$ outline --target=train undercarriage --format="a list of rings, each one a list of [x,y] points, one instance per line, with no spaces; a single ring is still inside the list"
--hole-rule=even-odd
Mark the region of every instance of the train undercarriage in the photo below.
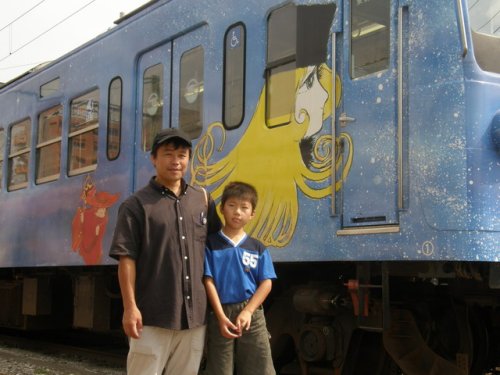
[[[500,374],[500,268],[497,264],[454,262],[417,263],[385,262],[339,262],[335,263],[278,263],[276,268],[279,279],[275,281],[272,293],[266,302],[267,320],[277,374],[324,375],[399,375],[475,375]],[[120,334],[122,309],[115,266],[90,268],[61,268],[3,269],[0,273],[0,326],[27,330],[54,329],[75,329]]]
[[[311,264],[306,268],[302,265],[291,264],[278,266],[279,281],[277,288],[286,283],[286,291],[273,299],[267,315],[275,363],[280,374],[320,375],[325,374],[352,375],[370,374],[377,375],[432,375],[436,374],[459,375],[500,374],[500,292],[498,288],[498,267],[489,264],[453,263],[367,263],[335,264],[332,269],[323,264]],[[305,268],[313,271],[304,274]]]

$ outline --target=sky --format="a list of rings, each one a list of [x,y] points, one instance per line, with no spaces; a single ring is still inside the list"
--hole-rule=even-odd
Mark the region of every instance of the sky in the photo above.
[[[6,82],[22,74],[39,64],[54,60],[114,26],[114,22],[120,17],[120,13],[128,13],[149,1],[146,0],[3,0],[0,9],[0,82]]]

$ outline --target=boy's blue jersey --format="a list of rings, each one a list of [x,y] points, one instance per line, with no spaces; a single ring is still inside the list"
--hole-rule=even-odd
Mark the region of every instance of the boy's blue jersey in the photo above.
[[[226,304],[239,303],[251,298],[255,292],[260,282],[269,279],[275,279],[276,275],[270,254],[267,248],[259,241],[247,235],[236,245],[220,231],[209,236],[207,240],[207,244],[205,256],[205,268],[204,275],[213,278],[221,303]]]

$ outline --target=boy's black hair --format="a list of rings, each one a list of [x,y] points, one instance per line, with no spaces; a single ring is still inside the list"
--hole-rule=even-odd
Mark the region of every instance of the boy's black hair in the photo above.
[[[245,199],[249,200],[252,205],[252,209],[255,210],[257,204],[258,198],[257,192],[254,186],[250,184],[244,182],[238,181],[233,181],[226,185],[223,192],[221,199],[221,207],[223,207],[228,198],[234,198]]]

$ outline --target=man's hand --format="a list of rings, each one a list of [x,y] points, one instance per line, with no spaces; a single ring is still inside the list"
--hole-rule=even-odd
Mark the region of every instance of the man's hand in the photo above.
[[[136,339],[140,338],[143,326],[142,321],[142,315],[138,308],[134,308],[132,309],[124,311],[123,318],[122,322],[125,333],[128,337]]]

